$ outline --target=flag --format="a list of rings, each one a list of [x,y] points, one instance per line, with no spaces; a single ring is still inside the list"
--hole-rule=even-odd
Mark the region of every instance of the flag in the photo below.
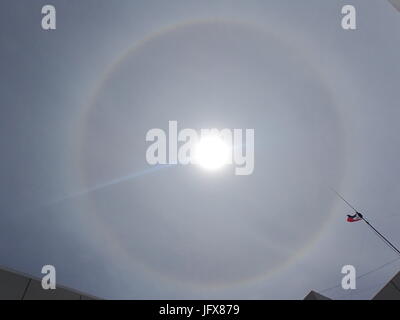
[[[356,222],[362,220],[363,217],[362,216],[360,213],[356,212],[356,214],[352,215],[347,215],[347,221],[350,222]]]

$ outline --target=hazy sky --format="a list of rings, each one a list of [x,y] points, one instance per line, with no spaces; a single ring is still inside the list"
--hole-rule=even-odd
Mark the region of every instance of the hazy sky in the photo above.
[[[41,9],[48,1],[21,1],[1,1],[0,38],[1,155],[0,170],[0,265],[38,276],[44,264],[56,266],[58,283],[104,298],[158,298],[301,299],[312,289],[319,291],[337,286],[321,293],[333,298],[369,299],[400,269],[400,259],[358,279],[357,290],[345,291],[340,287],[342,265],[355,265],[359,276],[397,258],[363,223],[346,223],[345,218],[351,211],[329,190],[330,186],[338,190],[399,247],[399,187],[400,153],[398,88],[400,45],[400,15],[387,1],[281,1],[130,1],[76,0],[50,1],[57,9],[57,30],[48,32],[41,29]],[[231,167],[212,174],[194,166],[175,166],[153,171],[146,161],[146,132],[153,128],[167,129],[169,120],[177,120],[179,128],[255,128],[255,170],[251,176],[235,176]],[[341,7],[351,3],[357,8],[357,31],[346,31],[341,28]]]

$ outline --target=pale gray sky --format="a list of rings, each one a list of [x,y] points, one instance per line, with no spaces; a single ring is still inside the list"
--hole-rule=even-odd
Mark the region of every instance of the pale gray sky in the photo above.
[[[369,218],[382,232],[399,245],[399,193],[400,140],[397,129],[400,116],[397,86],[400,74],[400,14],[386,1],[351,0],[357,11],[357,31],[345,31],[340,27],[341,7],[349,1],[192,1],[51,1],[57,10],[57,31],[43,31],[40,26],[41,8],[47,1],[2,1],[0,22],[1,118],[0,264],[38,276],[43,264],[53,264],[57,268],[58,281],[64,285],[105,298],[154,298],[301,299],[312,289],[321,290],[340,285],[342,265],[353,264],[360,275],[397,258],[364,224],[344,222],[349,209],[330,192],[329,186],[336,188]],[[229,169],[215,174],[206,173],[195,167],[172,167],[149,173],[145,157],[147,131],[152,128],[167,128],[169,120],[177,120],[180,128],[255,128],[255,170],[252,176],[235,177]],[[338,287],[322,293],[333,298],[368,299],[400,268],[398,261],[359,279],[356,290],[347,292]]]

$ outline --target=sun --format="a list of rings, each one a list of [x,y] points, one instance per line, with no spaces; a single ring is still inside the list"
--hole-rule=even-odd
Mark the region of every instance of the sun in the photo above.
[[[202,137],[197,145],[194,150],[194,163],[195,163],[208,170],[216,170],[220,168],[229,163],[230,149],[228,145],[217,135],[207,135],[209,136]]]

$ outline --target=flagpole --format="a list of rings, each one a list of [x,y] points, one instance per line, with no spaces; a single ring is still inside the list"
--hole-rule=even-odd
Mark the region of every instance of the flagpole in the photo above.
[[[376,234],[382,238],[396,253],[400,255],[400,251],[385,237],[374,227],[363,217],[362,216],[362,220],[371,228],[376,232]]]
[[[369,221],[365,219],[363,215],[356,210],[354,206],[353,206],[338,193],[335,189],[331,188],[339,198],[343,200],[349,207],[353,209],[358,216],[378,235],[386,244],[400,256],[400,251],[384,236],[374,227],[371,225]]]
[[[341,199],[351,208],[357,213],[359,212],[346,200],[334,189],[332,188],[330,189]]]

